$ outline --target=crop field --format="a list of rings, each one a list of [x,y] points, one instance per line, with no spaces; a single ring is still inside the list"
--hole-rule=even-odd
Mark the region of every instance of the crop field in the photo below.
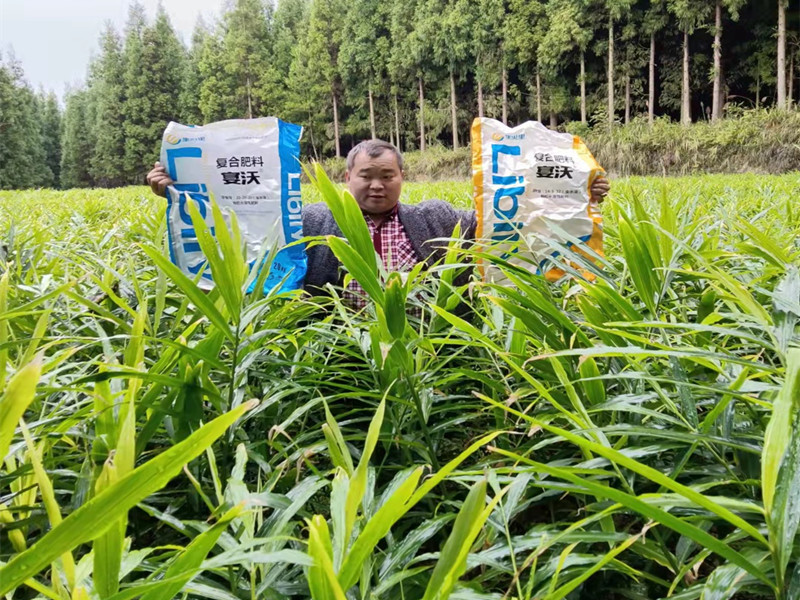
[[[479,249],[451,250],[445,264],[402,277],[383,273],[366,258],[363,220],[342,229],[356,253],[336,248],[370,297],[368,308],[355,313],[337,297],[245,293],[251,281],[241,250],[220,222],[211,267],[220,287],[206,295],[164,258],[164,202],[145,189],[0,192],[0,595],[58,600],[208,598],[217,600],[652,599],[800,599],[800,419],[800,175],[628,179],[617,181],[604,207],[606,255],[596,266],[573,253],[571,275],[553,283],[491,257],[511,283],[453,285],[454,276]],[[406,202],[441,197],[463,208],[471,206],[469,182],[406,184]],[[331,187],[324,192],[307,185],[305,201],[326,201],[347,210]]]

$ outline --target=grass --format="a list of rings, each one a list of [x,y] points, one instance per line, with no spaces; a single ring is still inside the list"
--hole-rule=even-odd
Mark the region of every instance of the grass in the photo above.
[[[637,117],[626,125],[617,125],[610,134],[606,125],[601,123],[591,127],[576,121],[563,124],[558,127],[582,138],[600,164],[615,177],[646,176],[683,176],[714,173],[725,174],[737,173],[782,174],[797,170],[800,159],[800,110],[743,110],[731,107],[726,118],[716,123],[701,121],[687,127],[666,118],[658,118],[651,126],[645,117]],[[454,150],[439,146],[432,146],[424,153],[413,151],[405,153],[405,170],[409,180],[420,182],[464,180],[470,177],[471,153],[469,146]],[[345,167],[344,159],[326,159],[323,164],[333,179],[343,181]]]
[[[145,189],[0,192],[0,562],[0,592],[23,598],[341,598],[796,598],[800,592],[800,563],[795,542],[800,504],[800,333],[800,220],[795,199],[800,177],[794,174],[771,177],[743,175],[619,180],[604,208],[607,257],[599,269],[572,253],[578,267],[596,272],[595,284],[576,276],[552,284],[494,258],[513,285],[451,285],[463,257],[454,248],[436,278],[422,270],[402,280],[334,240],[330,245],[372,298],[367,310],[354,314],[338,300],[241,293],[248,286],[240,249],[222,244],[212,268],[232,283],[205,296],[164,263],[163,203]],[[408,202],[434,197],[469,206],[470,183],[407,184]],[[328,202],[343,225],[350,206],[332,188],[304,186],[304,200]],[[356,219],[342,227],[355,250],[363,244],[363,223]]]

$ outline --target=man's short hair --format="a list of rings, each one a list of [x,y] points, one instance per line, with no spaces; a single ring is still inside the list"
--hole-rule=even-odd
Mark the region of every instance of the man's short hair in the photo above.
[[[403,171],[404,164],[402,155],[398,148],[392,144],[383,140],[375,139],[369,139],[361,142],[354,146],[349,152],[346,159],[346,167],[348,172],[352,169],[357,155],[361,153],[365,153],[372,158],[377,158],[387,151],[391,152],[395,155],[400,170]]]

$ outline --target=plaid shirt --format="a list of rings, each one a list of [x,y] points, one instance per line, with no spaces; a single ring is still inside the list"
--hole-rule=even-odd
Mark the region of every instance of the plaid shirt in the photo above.
[[[408,271],[420,261],[398,216],[398,208],[397,204],[390,214],[380,225],[376,225],[370,216],[364,215],[369,229],[375,250],[380,256],[387,271]],[[352,279],[343,294],[343,298],[352,308],[361,309],[367,306],[367,296],[360,284]]]

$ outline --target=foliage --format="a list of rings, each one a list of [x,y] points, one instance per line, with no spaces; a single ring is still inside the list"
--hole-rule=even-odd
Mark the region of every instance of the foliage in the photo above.
[[[86,82],[65,97],[63,147],[67,149],[65,181],[56,181],[53,154],[40,169],[41,158],[39,136],[18,133],[44,119],[44,95],[35,103],[18,64],[8,64],[3,85],[8,115],[20,111],[3,152],[13,151],[22,168],[13,171],[13,187],[137,184],[156,158],[161,132],[169,119],[194,124],[237,118],[272,115],[304,125],[303,153],[315,159],[341,155],[364,138],[375,136],[396,142],[404,151],[429,146],[464,144],[481,99],[484,115],[514,123],[546,117],[554,128],[585,117],[602,131],[625,112],[626,122],[648,113],[650,66],[654,72],[654,113],[673,120],[681,113],[702,122],[711,108],[715,80],[728,106],[776,107],[777,83],[775,0],[722,0],[721,72],[715,74],[712,61],[715,26],[713,3],[682,0],[391,0],[387,2],[326,0],[236,0],[226,4],[218,22],[198,22],[188,48],[177,39],[162,8],[150,23],[141,4],[133,1],[122,36],[108,25],[99,36],[96,58],[90,62]],[[793,102],[799,89],[800,46],[797,42],[798,11],[791,2],[787,14],[786,70]],[[687,80],[684,84],[682,50],[688,51]],[[52,138],[53,128],[42,123],[40,128]],[[613,110],[608,114],[609,91],[613,92]],[[608,74],[610,55],[615,68]]]
[[[216,279],[228,283],[205,295],[163,256],[164,203],[144,189],[0,192],[0,447],[5,467],[0,476],[0,591],[40,597],[344,598],[346,592],[373,598],[600,598],[793,598],[797,593],[798,418],[800,290],[796,177],[730,176],[618,181],[604,206],[606,255],[596,267],[566,247],[566,257],[597,274],[593,284],[575,274],[553,284],[494,258],[513,285],[474,282],[454,288],[454,274],[482,248],[449,251],[444,264],[400,276],[380,270],[357,207],[317,170],[317,187],[305,186],[303,199],[327,201],[347,238],[325,240],[372,297],[366,309],[355,313],[334,296],[327,298],[252,293],[235,223],[215,218],[216,239],[201,234]],[[466,205],[470,185],[409,185],[409,201],[440,195]]]

